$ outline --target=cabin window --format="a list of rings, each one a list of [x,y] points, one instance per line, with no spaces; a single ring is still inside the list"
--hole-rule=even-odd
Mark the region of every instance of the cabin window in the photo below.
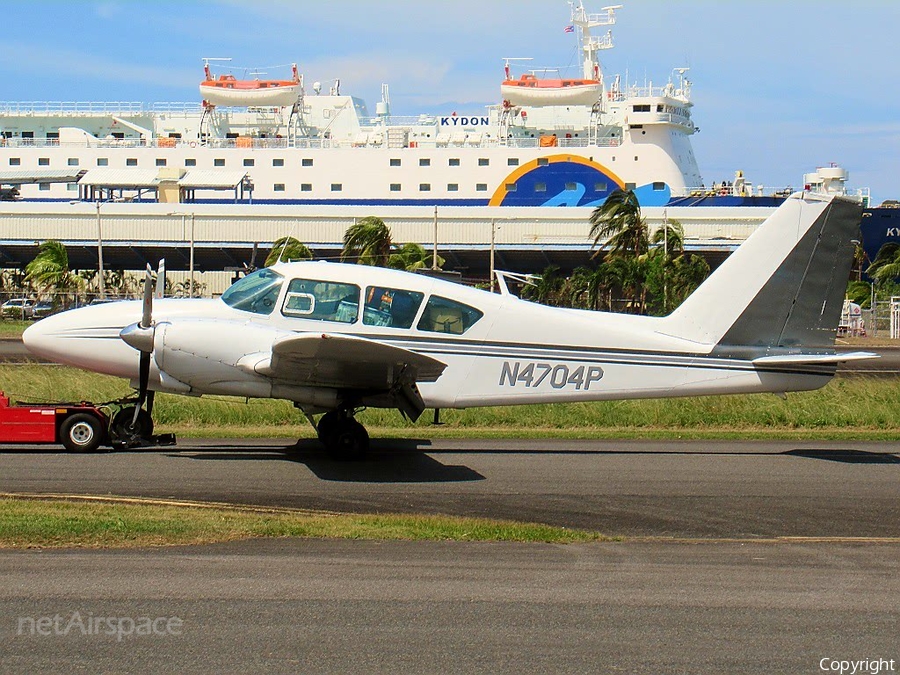
[[[97,158],[97,166],[99,167],[103,167],[108,166],[108,158],[106,158],[100,157],[102,158]]]
[[[422,192],[428,192],[432,189],[430,184],[423,183],[419,185],[419,191]]]
[[[573,191],[577,190],[578,185],[574,182],[566,182],[565,185],[565,190],[568,191]]]
[[[49,191],[50,189],[50,184],[48,183],[40,183],[39,186],[39,190],[42,191]]]
[[[397,183],[394,183],[390,184],[390,191],[394,192],[398,192],[401,191],[401,184]]]
[[[236,309],[262,315],[271,314],[279,295],[284,279],[282,275],[268,268],[264,268],[248,275],[231,286],[221,297],[222,301]]]
[[[487,158],[479,158],[478,161],[478,166],[489,166],[490,162],[491,161]]]
[[[283,167],[284,165],[284,159],[282,158],[276,158],[272,160],[272,163],[273,167]]]
[[[517,184],[515,183],[505,183],[505,188],[507,192],[513,192],[517,191]]]
[[[243,161],[243,166],[247,167],[251,167],[255,166],[255,160],[253,159],[245,158]]]
[[[401,166],[401,160],[398,158],[391,158],[388,164],[392,167],[397,167]]]
[[[539,183],[535,183],[535,187],[534,188],[535,192],[545,192],[547,191],[547,187],[546,183],[541,182]]]
[[[214,159],[214,166],[217,167],[224,167],[225,165],[225,159],[223,158],[217,158],[219,159]]]
[[[423,331],[462,335],[483,316],[483,312],[459,302],[437,296],[431,296],[417,325],[417,329]]]
[[[168,161],[164,158],[157,158],[155,161],[155,165],[159,167],[165,167]]]
[[[360,289],[357,285],[302,279],[295,279],[290,282],[282,309],[282,314],[289,317],[345,323],[353,323],[357,321],[360,295]]]
[[[137,158],[126,158],[126,166],[137,166],[138,162]]]
[[[10,158],[9,159],[9,165],[12,166],[20,166],[21,164],[21,158],[12,157]]]
[[[273,188],[274,192],[284,192],[285,190],[285,184],[279,184],[274,184]]]
[[[625,186],[625,190],[628,191],[632,191],[636,188],[636,184],[634,183],[626,183]]]
[[[508,158],[507,162],[509,167],[510,166],[518,166],[519,164],[519,159],[517,158]]]
[[[460,159],[458,158],[450,158],[449,161],[449,166],[460,166]]]
[[[480,183],[476,184],[476,191],[481,192],[486,192],[488,188],[487,184],[483,183]]]
[[[538,158],[537,163],[538,166],[547,166],[549,163],[549,159],[545,157],[541,157],[543,158]]]
[[[196,163],[196,159],[192,158],[189,158],[185,159],[185,167],[195,167],[197,162]]]
[[[49,166],[50,164],[50,159],[48,158],[42,157],[38,159],[38,165],[41,166]]]
[[[632,106],[634,112],[650,112],[651,108],[650,104],[636,104]]]
[[[653,182],[652,189],[655,191],[661,191],[665,190],[666,184],[663,182]]]
[[[367,325],[407,329],[411,327],[421,305],[424,297],[423,293],[383,287],[368,286],[365,293],[365,304],[363,314],[363,323]]]
[[[312,191],[312,185],[308,183],[302,183],[300,186],[300,191],[303,192],[308,192]]]
[[[67,162],[68,166],[79,166],[79,158],[68,158]]]
[[[594,184],[594,190],[601,193],[606,192],[608,189],[608,183],[603,182],[599,182]]]
[[[459,189],[459,185],[454,183],[452,183],[447,185],[447,191],[450,192],[457,192]]]
[[[428,158],[420,158],[419,161],[419,166],[424,167],[430,166],[432,161]]]
[[[301,166],[306,167],[312,167],[313,165],[313,159],[311,158],[305,158],[301,159]]]
[[[334,192],[338,192],[342,191],[342,184],[338,183],[332,183],[331,186],[331,191]]]

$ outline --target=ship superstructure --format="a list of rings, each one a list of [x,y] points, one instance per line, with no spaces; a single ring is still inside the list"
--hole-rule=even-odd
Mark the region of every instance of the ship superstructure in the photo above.
[[[691,85],[684,69],[677,69],[663,86],[633,84],[603,74],[598,53],[613,46],[611,30],[618,5],[590,15],[579,1],[572,5],[571,27],[583,56],[582,71],[577,77],[550,76],[534,71],[514,80],[508,63],[500,101],[480,114],[393,116],[387,84],[372,116],[362,100],[341,92],[339,81],[307,90],[297,70],[286,80],[240,80],[231,75],[212,76],[207,66],[199,103],[141,104],[0,103],[0,172],[85,171],[126,179],[128,171],[142,171],[143,187],[154,185],[153,170],[159,171],[158,181],[182,179],[187,172],[244,172],[242,198],[274,203],[415,205],[588,206],[599,204],[616,187],[635,189],[643,205],[661,205],[704,185],[689,139],[697,131],[691,116]],[[63,200],[80,196],[74,182],[37,182],[19,187],[21,198]],[[181,198],[199,201],[229,201],[228,196],[200,188],[181,193]],[[134,190],[137,199],[155,198],[154,190]]]

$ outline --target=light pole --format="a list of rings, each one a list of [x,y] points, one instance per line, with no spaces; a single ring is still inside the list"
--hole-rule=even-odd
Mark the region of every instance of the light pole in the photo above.
[[[96,207],[97,237],[98,259],[98,272],[99,278],[98,283],[99,293],[99,297],[101,301],[106,299],[106,295],[104,273],[103,251],[101,218],[101,205],[104,203],[98,199],[95,203]]]
[[[195,238],[195,215],[192,211],[190,215],[191,224],[190,233],[190,246],[189,269],[189,298],[194,298],[194,275],[195,277],[194,268]]]
[[[102,200],[98,198],[94,203],[96,210],[97,241],[98,261],[98,285],[99,297],[102,301],[106,299],[106,294],[104,274],[103,247],[101,217],[101,205],[114,200],[112,199]],[[71,206],[82,203],[81,201],[70,201]]]

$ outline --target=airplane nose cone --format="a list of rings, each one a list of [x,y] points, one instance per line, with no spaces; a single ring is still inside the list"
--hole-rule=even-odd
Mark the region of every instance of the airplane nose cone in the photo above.
[[[33,354],[39,357],[54,360],[58,340],[53,336],[57,315],[46,318],[35,323],[28,327],[23,333],[22,338],[25,347]]]
[[[28,327],[23,334],[23,344],[35,356],[55,362],[112,375],[130,377],[138,362],[137,353],[118,336],[123,326],[133,321],[134,307],[126,306],[133,303],[111,303],[107,305],[93,306],[62,312],[43,319]]]

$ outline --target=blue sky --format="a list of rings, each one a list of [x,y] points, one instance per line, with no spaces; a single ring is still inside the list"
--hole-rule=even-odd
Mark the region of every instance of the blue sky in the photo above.
[[[1,0],[4,28],[0,38],[0,101],[197,101],[203,56],[231,56],[235,65],[260,68],[297,62],[308,83],[342,78],[342,92],[363,97],[373,112],[382,81],[390,84],[393,113],[478,112],[498,99],[504,57],[534,56],[533,65],[566,66],[576,62],[573,38],[562,31],[569,22],[569,7],[563,0],[458,0],[232,1],[82,2]],[[803,173],[835,161],[851,171],[851,184],[871,187],[875,202],[900,196],[900,87],[898,82],[900,1],[858,0],[851,4],[824,0],[759,0],[755,3],[726,0],[625,0],[613,32],[617,47],[603,55],[606,74],[628,73],[629,79],[663,85],[675,67],[691,67],[695,121],[702,131],[694,137],[695,151],[706,183],[731,178],[738,168],[751,180],[773,186],[800,185]],[[588,10],[599,12],[602,2],[587,2]],[[285,69],[268,71],[272,76],[288,74]]]

